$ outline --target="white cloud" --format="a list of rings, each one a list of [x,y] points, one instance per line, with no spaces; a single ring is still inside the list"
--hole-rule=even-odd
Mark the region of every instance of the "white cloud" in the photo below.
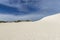
[[[34,14],[22,15],[16,15],[4,14],[0,13],[0,20],[10,21],[17,20],[35,20],[40,19],[38,18],[42,16],[41,14],[41,16],[38,14]]]
[[[28,4],[29,6],[28,2],[27,4],[19,3],[15,4],[11,4],[10,5],[9,0],[0,0],[0,4],[3,4],[11,7],[15,7],[19,10],[26,10],[26,8],[27,7],[23,6]],[[36,7],[40,6],[36,4],[38,3],[34,4],[35,7],[36,5]],[[30,5],[33,5],[31,2]],[[16,0],[19,1],[21,0]]]

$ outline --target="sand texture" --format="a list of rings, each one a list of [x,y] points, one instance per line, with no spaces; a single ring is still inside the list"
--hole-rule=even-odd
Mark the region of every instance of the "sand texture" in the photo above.
[[[60,40],[60,14],[56,14],[56,15],[49,16],[44,18],[41,20],[34,22],[27,22],[13,23],[0,23],[0,40]]]

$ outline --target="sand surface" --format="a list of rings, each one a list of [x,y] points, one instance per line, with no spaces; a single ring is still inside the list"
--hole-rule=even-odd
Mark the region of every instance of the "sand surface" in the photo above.
[[[60,14],[56,14],[56,15],[49,16],[44,18],[41,20],[34,22],[27,22],[13,23],[0,23],[0,40],[60,40]]]

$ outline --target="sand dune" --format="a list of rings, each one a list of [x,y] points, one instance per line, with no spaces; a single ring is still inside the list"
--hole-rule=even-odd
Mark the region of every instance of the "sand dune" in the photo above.
[[[60,40],[60,14],[56,14],[56,15],[49,16],[44,18],[41,20],[34,22],[27,22],[13,23],[0,23],[0,40]]]

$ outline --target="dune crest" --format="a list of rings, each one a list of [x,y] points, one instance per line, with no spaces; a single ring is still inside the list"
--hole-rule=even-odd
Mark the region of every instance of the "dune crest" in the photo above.
[[[55,14],[57,15],[51,15],[53,16],[46,17],[41,20],[34,22],[26,22],[12,23],[0,23],[0,40],[60,40],[60,14]]]

